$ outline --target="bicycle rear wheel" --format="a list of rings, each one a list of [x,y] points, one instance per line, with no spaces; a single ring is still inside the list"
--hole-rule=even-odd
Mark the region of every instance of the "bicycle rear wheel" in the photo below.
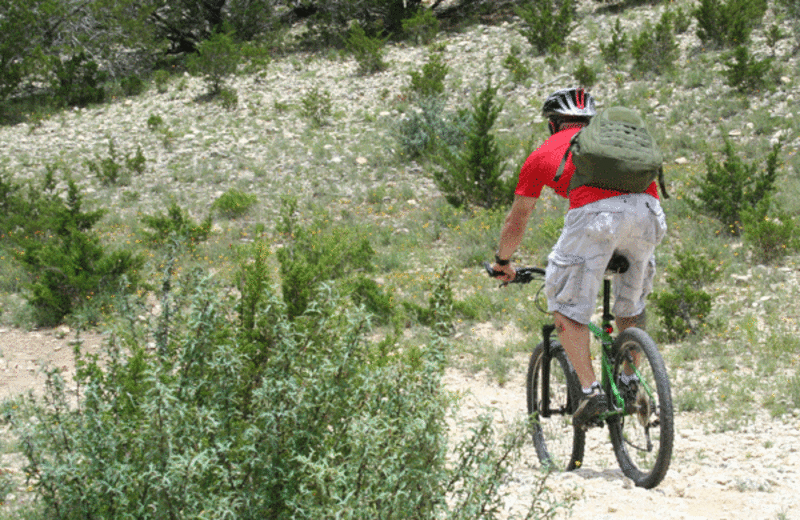
[[[614,380],[619,387],[619,377],[623,372],[625,365],[637,360],[638,391],[626,401],[626,415],[612,417],[608,421],[611,439],[616,457],[624,474],[633,480],[636,485],[648,489],[656,486],[663,480],[669,467],[673,445],[674,430],[672,400],[668,376],[662,357],[652,339],[641,329],[631,328],[622,332],[614,342],[615,357],[613,371]]]
[[[563,348],[556,340],[550,343],[549,384],[550,400],[548,410],[544,410],[542,400],[543,384],[549,383],[542,378],[544,343],[537,345],[530,358],[526,383],[527,405],[533,440],[539,460],[543,466],[563,471],[570,471],[580,466],[583,458],[585,437],[584,431],[572,426],[571,416],[578,401],[576,391],[580,393],[580,386],[575,372],[571,365]]]

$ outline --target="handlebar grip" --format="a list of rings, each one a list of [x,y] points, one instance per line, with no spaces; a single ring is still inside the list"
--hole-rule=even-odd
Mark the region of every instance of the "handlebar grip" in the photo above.
[[[499,271],[495,271],[492,267],[490,263],[486,262],[483,263],[488,275],[491,277],[497,277],[503,274],[503,273]]]
[[[501,285],[502,288],[510,283],[525,284],[530,282],[537,277],[543,278],[545,274],[545,270],[537,267],[522,267],[516,269],[516,277],[510,282],[503,282]],[[488,262],[484,262],[484,266],[487,272],[490,277],[497,277],[503,274],[501,271],[495,271]]]

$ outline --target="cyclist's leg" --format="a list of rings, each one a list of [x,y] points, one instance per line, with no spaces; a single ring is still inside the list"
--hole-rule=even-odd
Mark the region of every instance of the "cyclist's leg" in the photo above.
[[[554,317],[554,322],[559,339],[571,362],[577,374],[581,385],[584,389],[589,388],[597,379],[594,372],[591,361],[590,348],[590,334],[587,325],[578,322],[556,311],[553,313]]]
[[[576,371],[583,388],[589,388],[596,380],[589,353],[590,335],[587,325],[593,313],[606,265],[614,250],[613,236],[619,224],[613,212],[604,207],[588,205],[568,211],[560,238],[549,255],[546,272],[545,287],[549,310],[553,313],[559,339]]]
[[[620,333],[632,327],[636,327],[643,330],[646,330],[646,309],[643,309],[642,312],[635,316],[629,317],[616,317],[616,322],[617,332]],[[631,366],[626,362],[623,367],[623,373],[627,376],[632,375],[634,371],[633,366]],[[634,367],[639,365],[640,354],[639,350],[632,353]]]
[[[636,327],[646,331],[647,325],[647,313],[645,308],[642,312],[635,316],[627,317],[616,317],[616,328],[619,333],[631,327]]]
[[[657,200],[646,195],[640,195],[629,199],[626,205],[626,223],[631,224],[618,247],[619,252],[625,255],[629,261],[629,269],[624,273],[616,275],[614,286],[614,306],[612,311],[616,316],[617,329],[620,333],[634,326],[643,330],[646,326],[646,299],[652,291],[656,268],[654,252],[656,247],[661,241],[666,231],[666,226],[663,212]],[[630,376],[633,372],[633,368],[625,364],[623,373]],[[638,365],[638,351],[633,354],[634,365]]]

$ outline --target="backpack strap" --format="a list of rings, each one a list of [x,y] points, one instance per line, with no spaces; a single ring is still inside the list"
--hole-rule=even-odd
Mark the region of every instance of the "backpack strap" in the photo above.
[[[565,153],[557,170],[555,177],[553,178],[553,182],[556,183],[558,182],[565,168],[566,162],[571,152],[571,147],[568,147]]]
[[[666,190],[666,186],[665,184],[663,166],[659,168],[658,179],[661,192],[664,199],[669,199],[670,197]]]
[[[577,141],[578,136],[582,130],[579,130],[570,140],[569,144],[565,153],[557,170],[555,177],[553,179],[553,183],[558,182],[565,168],[566,162],[571,152],[573,147]]]

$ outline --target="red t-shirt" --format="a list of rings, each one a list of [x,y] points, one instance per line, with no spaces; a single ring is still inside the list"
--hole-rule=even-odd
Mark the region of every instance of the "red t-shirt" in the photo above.
[[[596,201],[620,195],[625,192],[587,186],[580,186],[569,192],[569,184],[575,168],[570,156],[567,160],[563,173],[558,182],[554,184],[553,180],[570,143],[571,138],[581,129],[571,128],[554,134],[528,157],[521,169],[515,194],[523,196],[539,198],[544,186],[549,186],[559,195],[570,200],[570,210]],[[653,182],[645,192],[653,197],[658,198],[657,184]]]

